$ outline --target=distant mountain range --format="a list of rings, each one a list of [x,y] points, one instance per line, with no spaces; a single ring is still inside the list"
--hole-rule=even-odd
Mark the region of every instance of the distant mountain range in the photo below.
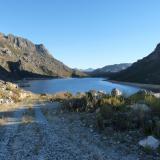
[[[54,58],[45,47],[43,44],[35,44],[28,40],[24,38],[19,37],[9,34],[10,35],[5,35],[2,33],[0,33],[0,79],[12,79],[33,78],[39,78],[54,77],[58,77],[85,76],[85,74],[81,72],[70,68]]]
[[[131,63],[122,63],[120,64],[108,65],[98,69],[91,71],[93,72],[87,73],[90,74],[91,76],[98,77],[96,76],[101,77],[105,77],[112,73],[114,73],[127,69],[130,65],[131,67]]]
[[[145,83],[160,84],[160,44],[158,44],[154,51],[146,57],[132,64],[128,63],[117,64],[113,65],[109,65],[95,70],[91,68],[84,70],[72,69],[67,66],[53,57],[45,47],[43,44],[35,44],[28,40],[24,38],[18,37],[11,34],[7,35],[0,33],[0,79],[5,80],[10,80],[26,78],[39,78],[62,77],[82,77],[87,76],[86,73],[90,76],[95,77],[108,77],[112,80],[131,82]]]
[[[145,83],[160,84],[160,44],[158,44],[154,51],[146,57],[142,58],[144,59],[139,60],[133,64],[133,65],[128,68],[127,69],[115,74],[110,75],[110,79],[119,81],[134,82],[141,83]]]
[[[94,70],[94,72],[107,72],[105,73],[109,72],[113,72],[111,73],[118,72],[124,70],[132,65],[130,64],[132,63],[122,63],[120,64],[108,65],[104,67]]]
[[[85,69],[81,69],[75,68],[75,70],[78,70],[82,72],[91,72],[95,70],[96,69],[91,68]]]

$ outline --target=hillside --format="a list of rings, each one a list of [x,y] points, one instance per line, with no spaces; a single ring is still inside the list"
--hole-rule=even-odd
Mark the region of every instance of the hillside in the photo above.
[[[43,44],[35,44],[30,41],[26,39],[9,34],[10,35],[5,35],[1,33],[0,34],[0,79],[18,79],[25,78],[56,77],[69,77],[73,75],[76,76],[83,76],[84,74],[80,72],[76,72],[59,61],[54,58],[45,47]]]
[[[112,74],[110,77],[110,79],[119,81],[132,82],[143,83],[160,84],[160,44],[158,44],[154,51],[146,57],[142,58],[144,59],[139,60],[132,65],[132,66],[125,70],[115,74]]]
[[[95,76],[108,76],[108,74],[113,73],[114,73],[124,70],[130,66],[132,65],[129,63],[122,63],[120,64],[108,65],[101,68],[97,69],[90,73],[90,75]]]

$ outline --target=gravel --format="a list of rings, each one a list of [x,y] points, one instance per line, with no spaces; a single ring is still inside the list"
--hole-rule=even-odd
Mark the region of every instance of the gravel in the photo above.
[[[0,143],[0,160],[83,160],[143,160],[143,159],[147,160],[147,157],[141,156],[139,152],[135,149],[131,148],[129,152],[126,152],[125,147],[120,149],[119,148],[119,143],[117,143],[113,140],[109,139],[106,136],[105,138],[93,128],[93,129],[82,124],[80,113],[62,113],[59,108],[59,104],[55,103],[47,103],[45,104],[36,104],[33,108],[35,113],[32,121],[28,123],[22,123],[23,116],[28,116],[22,113],[29,114],[27,106],[24,106],[19,109],[14,111],[10,118],[10,122],[6,122],[2,127],[5,128],[5,133],[0,132],[0,137],[2,137]]]

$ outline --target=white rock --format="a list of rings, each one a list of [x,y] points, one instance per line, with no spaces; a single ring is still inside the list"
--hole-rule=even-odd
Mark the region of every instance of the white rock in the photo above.
[[[153,94],[156,98],[160,98],[160,93],[155,93]]]
[[[111,95],[114,96],[121,96],[122,94],[122,93],[119,89],[115,88],[111,91]]]
[[[140,141],[139,140],[139,145],[143,147],[149,147],[153,149],[157,149],[159,147],[160,143],[160,141],[152,136],[148,136],[148,137]]]

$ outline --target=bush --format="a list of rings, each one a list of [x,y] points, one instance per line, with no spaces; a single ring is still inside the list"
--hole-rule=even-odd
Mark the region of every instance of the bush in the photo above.
[[[117,106],[105,105],[106,106],[102,106],[101,105],[100,110],[97,114],[97,127],[101,128],[99,129],[104,129],[106,127],[110,127],[110,126],[114,128],[116,130],[125,130],[133,127],[132,123],[132,119],[129,108],[127,106],[123,105],[120,105],[118,108]]]
[[[153,96],[147,96],[149,97],[145,97],[145,103],[150,106],[152,111],[154,114],[155,115],[160,116],[160,99],[157,98]]]
[[[154,114],[155,115],[160,116],[160,99],[155,97],[153,94],[149,93],[141,92],[139,92],[129,97],[130,104],[131,103],[143,103],[148,105],[148,107],[149,105],[151,109]]]
[[[88,92],[84,94],[78,94],[75,96],[65,100],[63,103],[63,108],[71,111],[82,112],[93,112],[98,108],[98,104],[99,100],[103,95],[95,93],[97,92],[95,91],[92,91]]]
[[[154,136],[160,137],[160,119],[158,117],[154,117],[146,121],[144,127],[143,125],[143,129],[144,133],[148,135],[149,134],[156,135]]]
[[[119,107],[124,105],[125,103],[125,98],[123,97],[107,96],[99,100],[98,104],[99,106],[110,105],[114,107]]]
[[[74,98],[66,100],[63,102],[63,109],[65,109],[71,111],[81,112],[86,111],[87,102],[86,97],[81,97],[83,98]]]

